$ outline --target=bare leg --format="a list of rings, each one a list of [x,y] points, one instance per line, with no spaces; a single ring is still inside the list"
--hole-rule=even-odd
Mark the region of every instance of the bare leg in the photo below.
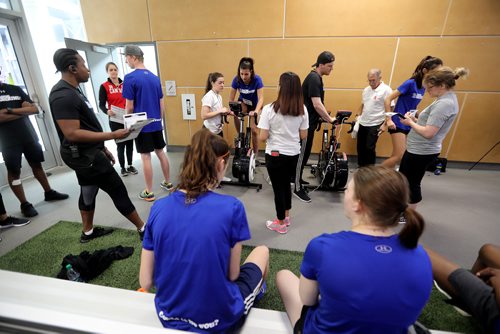
[[[43,188],[45,192],[47,192],[51,190],[46,174],[42,167],[40,163],[30,163],[34,176],[38,181]]]
[[[286,309],[287,315],[293,327],[296,323],[300,317],[303,306],[299,293],[299,278],[289,270],[282,270],[277,273],[276,278],[276,283],[279,293],[284,304]]]
[[[94,210],[90,211],[86,211],[80,210],[82,221],[83,226],[82,228],[83,232],[87,232],[91,230],[93,227]]]
[[[255,123],[255,119],[251,121],[251,129],[252,141],[252,145],[253,151],[255,155],[255,158],[257,158],[259,147],[258,133],[257,126]]]
[[[449,260],[445,258],[439,254],[426,247],[424,248],[428,254],[431,261],[433,274],[435,280],[441,288],[445,290],[449,295],[456,296],[457,294],[448,279],[451,273],[456,270],[460,268],[460,267]]]
[[[169,162],[168,158],[163,149],[157,149],[159,150],[155,150],[155,152],[160,162],[161,167],[164,178],[166,182],[170,182],[170,169]]]
[[[139,216],[136,210],[133,211],[133,212],[126,216],[127,219],[135,225],[138,230],[141,230],[144,225],[144,223],[140,217]]]
[[[149,192],[153,191],[152,190],[152,181],[153,175],[151,159],[151,154],[149,153],[141,153],[141,161],[142,159],[144,177],[146,185],[146,190]]]
[[[406,149],[406,135],[402,133],[393,133],[395,134],[391,134],[392,146],[393,144],[393,150],[391,156],[382,163],[382,167],[383,166],[390,168],[395,168],[396,165],[399,164]]]
[[[240,122],[239,118],[235,116],[236,117],[233,117],[234,121],[235,129],[236,127],[236,132],[239,133],[240,129]]]
[[[266,280],[268,275],[269,269],[269,249],[265,246],[260,245],[254,248],[245,260],[244,263],[250,262],[256,264],[260,269],[263,274],[263,279]]]
[[[479,271],[487,267],[495,268],[500,269],[500,247],[492,244],[485,244],[480,248],[478,256],[471,270],[475,275]]]
[[[8,170],[8,179],[9,185],[14,194],[18,199],[21,204],[27,202],[22,184],[20,180],[20,172],[18,173],[14,173]],[[12,183],[16,181],[20,181],[19,182],[18,186]]]

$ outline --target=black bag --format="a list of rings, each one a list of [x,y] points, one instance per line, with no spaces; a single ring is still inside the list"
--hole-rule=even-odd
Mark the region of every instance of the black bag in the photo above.
[[[436,169],[438,164],[441,164],[441,171],[442,173],[446,172],[447,160],[446,158],[441,158],[438,157],[427,167],[427,171],[434,172]]]
[[[56,277],[62,279],[68,279],[67,274],[66,265],[71,264],[72,268],[80,274],[80,277],[85,283],[96,277],[109,267],[114,260],[119,260],[127,258],[132,255],[134,251],[134,247],[127,247],[117,246],[106,249],[97,250],[91,254],[87,251],[82,252],[77,256],[70,254],[65,256],[61,264],[62,268]]]

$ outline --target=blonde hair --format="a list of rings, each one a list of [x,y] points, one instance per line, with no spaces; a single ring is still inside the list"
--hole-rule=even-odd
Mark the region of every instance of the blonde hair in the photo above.
[[[456,84],[456,80],[462,77],[466,78],[470,72],[467,68],[461,67],[457,68],[454,70],[449,67],[445,66],[441,66],[430,71],[425,75],[424,79],[424,83],[427,87],[428,85],[435,86],[444,86],[448,89],[453,88]]]

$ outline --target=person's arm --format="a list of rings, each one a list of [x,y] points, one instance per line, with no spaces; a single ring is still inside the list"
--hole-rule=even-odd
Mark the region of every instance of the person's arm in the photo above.
[[[224,114],[223,115],[228,113],[228,109],[225,107],[223,107],[217,110],[213,111],[211,107],[204,105],[206,106],[202,106],[201,112],[201,116],[203,120],[209,119],[214,117],[220,114]]]
[[[32,103],[25,101],[23,101],[22,106],[19,108],[9,108],[11,109],[10,113],[7,108],[0,109],[0,123],[7,122],[27,116],[31,115],[38,114],[38,108]]]
[[[259,115],[261,110],[262,110],[263,105],[264,101],[264,97],[263,88],[258,88],[260,89],[257,89],[258,102],[254,111],[254,115],[255,114]]]
[[[494,289],[496,298],[497,305],[500,307],[500,269],[493,268],[489,267],[486,268],[478,272],[476,275],[482,279]]]
[[[384,104],[385,112],[390,112],[394,109],[391,106],[391,102],[397,98],[401,95],[400,91],[396,89],[389,95],[384,99]],[[396,127],[390,116],[386,116],[386,123],[387,127],[393,130],[396,128]]]
[[[236,96],[236,92],[237,92],[235,88],[231,88],[229,98],[229,102],[233,102],[237,101],[235,100]]]
[[[259,132],[259,137],[258,137],[260,141],[265,142],[269,137],[269,130],[261,128]],[[306,133],[307,135],[307,130]]]
[[[300,139],[303,140],[307,138],[308,134],[308,129],[304,129],[306,130],[299,130]]]
[[[163,120],[163,118],[165,114],[165,106],[164,99],[163,96],[160,100],[160,105],[161,117]]]
[[[328,113],[325,107],[321,101],[321,98],[319,97],[312,97],[311,99],[316,112],[317,112],[324,121],[331,123],[334,121],[334,117],[333,119]]]
[[[241,242],[237,242],[231,249],[230,254],[230,261],[229,265],[228,278],[230,281],[234,281],[239,277],[240,271],[241,254],[242,250],[242,246]]]
[[[303,304],[307,306],[311,306],[318,303],[319,291],[319,286],[317,281],[308,279],[301,274],[299,285],[299,292],[300,298]]]
[[[410,112],[405,113],[405,119],[401,119],[401,123],[405,125],[409,126],[416,132],[422,136],[427,139],[432,139],[436,134],[439,130],[441,128],[431,125],[427,125],[423,126],[418,124],[414,118],[412,116]]]
[[[153,287],[154,283],[154,252],[143,248],[142,250],[140,267],[139,280],[140,285],[144,290],[149,291]]]
[[[109,115],[108,110],[106,106],[107,102],[107,93],[105,88],[104,85],[101,85],[99,91],[99,109],[104,113],[108,115]]]
[[[77,119],[60,119],[55,120],[63,133],[66,139],[71,142],[100,142],[113,139],[120,139],[125,137],[131,132],[127,129],[121,129],[111,132],[97,132],[81,129],[80,128],[80,121]]]
[[[132,114],[134,111],[134,100],[132,100],[126,99],[126,107],[125,107],[127,115],[128,114]]]

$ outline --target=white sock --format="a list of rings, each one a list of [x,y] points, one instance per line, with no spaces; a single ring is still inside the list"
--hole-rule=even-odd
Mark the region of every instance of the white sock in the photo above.
[[[144,224],[142,228],[138,230],[140,232],[144,232],[146,224]]]
[[[93,232],[93,227],[92,229],[86,232],[83,233],[88,236],[92,234]]]

